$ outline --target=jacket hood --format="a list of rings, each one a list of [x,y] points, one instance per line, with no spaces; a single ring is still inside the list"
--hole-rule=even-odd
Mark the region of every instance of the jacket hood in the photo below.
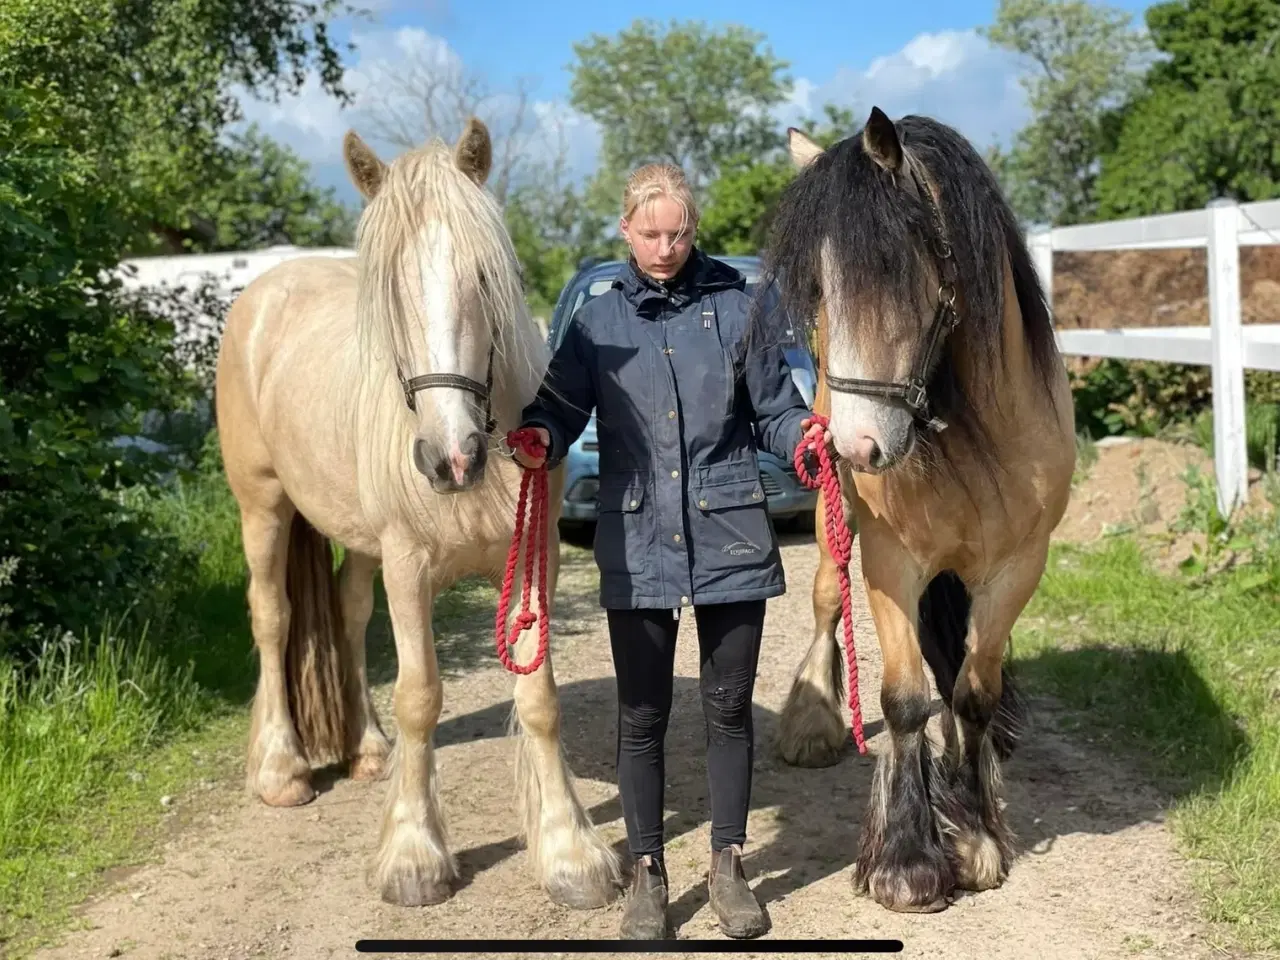
[[[745,278],[740,271],[708,256],[695,245],[681,271],[669,281],[660,282],[643,273],[632,257],[628,259],[627,266],[612,285],[621,290],[625,298],[638,309],[649,300],[668,300],[678,308],[704,294],[731,289],[745,290]]]

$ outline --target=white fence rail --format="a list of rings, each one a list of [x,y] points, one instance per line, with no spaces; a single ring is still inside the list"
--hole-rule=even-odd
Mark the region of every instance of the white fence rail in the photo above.
[[[1062,352],[1069,355],[1157,361],[1210,366],[1212,373],[1214,455],[1219,509],[1227,515],[1247,499],[1248,472],[1245,428],[1244,369],[1280,370],[1280,324],[1242,325],[1239,247],[1280,243],[1280,200],[1241,204],[1228,200],[1216,200],[1202,210],[1036,231],[1027,238],[1047,293],[1052,297],[1053,253],[1061,251],[1098,251],[1132,249],[1205,248],[1210,322],[1209,326],[1062,330],[1056,335]]]

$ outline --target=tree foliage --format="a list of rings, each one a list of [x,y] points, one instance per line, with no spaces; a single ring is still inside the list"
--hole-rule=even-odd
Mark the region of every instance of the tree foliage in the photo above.
[[[1114,218],[1197,208],[1218,196],[1232,196],[1243,202],[1280,196],[1280,23],[1280,0],[1175,0],[1148,8],[1147,24],[1156,49],[1165,56],[1148,71],[1142,91],[1124,110],[1115,148],[1105,159],[1098,187],[1101,217]]]
[[[604,164],[620,172],[654,160],[681,165],[695,190],[701,192],[715,179],[727,157],[766,154],[781,144],[781,133],[770,111],[791,92],[791,79],[783,73],[789,64],[775,57],[760,34],[735,24],[716,31],[698,22],[670,22],[665,28],[652,21],[637,20],[615,37],[595,35],[573,46],[578,62],[572,67],[571,104],[601,125]]]
[[[172,326],[123,292],[110,272],[129,252],[150,247],[153,227],[178,222],[180,212],[216,180],[219,136],[238,115],[232,85],[265,92],[299,87],[306,69],[315,66],[327,87],[341,94],[338,53],[327,41],[323,18],[335,5],[271,0],[9,0],[0,7],[0,563],[7,572],[0,587],[0,649],[29,641],[42,629],[91,629],[107,603],[128,604],[166,561],[166,549],[122,496],[124,489],[153,481],[164,464],[139,449],[117,446],[115,439],[137,434],[146,411],[178,408],[189,399],[190,376],[174,351]]]
[[[764,244],[773,210],[782,192],[795,174],[793,163],[785,150],[779,149],[763,159],[742,155],[725,161],[720,175],[709,188],[707,205],[699,229],[700,241],[707,251],[730,255],[755,255]],[[800,127],[822,146],[827,147],[855,132],[858,126],[852,110],[827,103],[823,109],[824,122],[810,116]]]
[[[1099,159],[1115,140],[1114,112],[1138,89],[1149,46],[1143,34],[1133,30],[1128,12],[1085,0],[1000,0],[994,22],[980,31],[991,43],[1020,55],[1030,68],[1020,78],[1032,116],[1031,122],[1016,134],[1009,150],[994,149],[988,157],[1020,216],[1029,222],[1078,223],[1091,219],[1097,210],[1096,183]]]

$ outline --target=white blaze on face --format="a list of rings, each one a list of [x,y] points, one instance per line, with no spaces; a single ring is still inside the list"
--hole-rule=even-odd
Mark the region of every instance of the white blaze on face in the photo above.
[[[912,441],[912,416],[901,403],[864,394],[830,390],[831,429],[838,452],[856,468],[878,468],[896,461],[906,454]],[[896,383],[903,378],[892,369],[884,369],[883,357],[893,356],[893,351],[876,343],[871,351],[860,345],[855,332],[864,320],[858,316],[856,306],[847,301],[845,284],[829,243],[824,241],[821,255],[822,285],[827,313],[828,370],[834,378]],[[881,358],[880,364],[868,362],[869,352]]]
[[[851,306],[845,302],[845,287],[829,241],[824,241],[821,251],[821,283],[827,315],[828,372],[837,379],[871,379],[860,359],[852,329]],[[830,428],[838,451],[842,457],[856,462],[855,448],[859,437],[876,433],[877,401],[867,396],[830,390]]]
[[[448,229],[438,222],[428,224],[421,249],[419,263],[426,327],[427,364],[429,372],[458,374],[485,383],[476,328],[464,320],[460,307],[452,262],[452,241]],[[431,413],[447,457],[458,455],[462,441],[484,426],[476,420],[477,396],[467,391],[452,387],[433,387],[429,392],[427,403],[420,403],[420,409],[426,408]]]

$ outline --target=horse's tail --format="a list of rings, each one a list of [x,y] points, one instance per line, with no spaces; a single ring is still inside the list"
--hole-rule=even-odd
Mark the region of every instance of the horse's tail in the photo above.
[[[310,761],[322,763],[340,761],[352,755],[349,693],[353,685],[351,656],[344,632],[341,599],[330,542],[297,511],[290,530],[287,562],[286,589],[291,610],[285,660],[286,686],[291,718],[305,755]]]
[[[971,598],[962,580],[953,572],[945,571],[935,576],[926,589],[919,603],[919,634],[922,653],[933,674],[939,694],[949,709],[955,684],[966,653],[966,644],[971,604]],[[1001,760],[1006,760],[1013,752],[1019,741],[1027,719],[1027,704],[1006,666],[1001,668],[1002,689],[1000,700],[990,726],[992,741]]]

